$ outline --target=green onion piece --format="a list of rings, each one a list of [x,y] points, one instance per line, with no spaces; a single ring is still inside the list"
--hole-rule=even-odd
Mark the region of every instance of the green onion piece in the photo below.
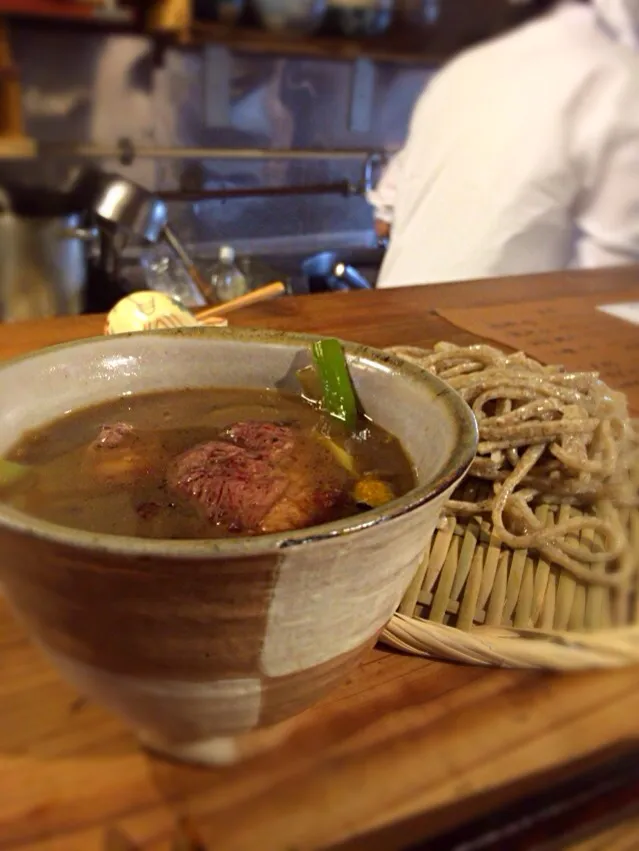
[[[30,468],[21,464],[4,459],[0,459],[0,487],[10,486],[25,476],[30,472]]]
[[[315,432],[316,439],[329,450],[337,462],[349,473],[353,476],[357,476],[357,470],[355,460],[351,454],[347,450],[340,446],[333,440],[320,432]]]
[[[355,430],[357,419],[357,403],[354,389],[351,381],[345,356],[340,343],[337,339],[330,338],[317,341],[312,346],[313,358],[322,384],[323,396],[323,408],[329,415],[343,423],[351,431]]]

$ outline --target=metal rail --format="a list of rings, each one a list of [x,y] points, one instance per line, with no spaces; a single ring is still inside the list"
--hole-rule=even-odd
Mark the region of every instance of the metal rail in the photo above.
[[[372,159],[383,162],[388,156],[383,150],[360,149],[311,149],[243,148],[189,147],[169,147],[137,146],[128,140],[123,140],[116,144],[71,143],[63,142],[57,143],[43,142],[38,145],[39,154],[46,157],[61,158],[118,159],[124,164],[130,164],[136,159],[173,159],[192,160],[215,159],[242,160],[287,160],[291,161],[318,160],[340,161]]]
[[[193,190],[173,190],[161,191],[156,194],[166,202],[196,202],[208,200],[224,200],[261,197],[296,196],[325,195],[336,195],[347,197],[361,193],[362,189],[346,180],[330,183],[248,187]]]

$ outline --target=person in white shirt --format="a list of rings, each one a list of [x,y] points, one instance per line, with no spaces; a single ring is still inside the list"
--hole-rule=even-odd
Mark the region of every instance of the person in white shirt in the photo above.
[[[390,228],[390,240],[378,281],[379,288],[586,267],[639,263],[639,0],[513,0],[540,14],[503,35],[463,52],[438,73],[419,98],[412,116],[407,141],[369,197],[378,220]]]
[[[380,240],[388,239],[392,225],[398,180],[401,174],[402,151],[398,151],[389,161],[375,189],[368,193],[368,200],[374,208],[374,227],[376,235]]]

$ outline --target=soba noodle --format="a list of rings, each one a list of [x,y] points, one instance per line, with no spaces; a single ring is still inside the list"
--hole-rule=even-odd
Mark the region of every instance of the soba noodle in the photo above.
[[[532,548],[583,582],[609,586],[623,585],[639,566],[639,554],[631,553],[623,512],[639,504],[639,435],[628,415],[626,396],[610,389],[595,373],[566,372],[560,367],[543,365],[521,353],[508,355],[486,344],[464,347],[439,342],[431,352],[411,347],[395,347],[390,351],[428,370],[455,388],[471,407],[477,419],[480,438],[477,454],[468,477],[447,505],[446,512],[457,518],[485,515],[491,518],[494,535],[513,549]],[[534,512],[543,503],[574,506],[582,513],[563,522],[543,523]]]

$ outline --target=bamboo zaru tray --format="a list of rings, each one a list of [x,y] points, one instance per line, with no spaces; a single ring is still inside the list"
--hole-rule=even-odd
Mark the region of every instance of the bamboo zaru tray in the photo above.
[[[477,414],[480,442],[474,465],[446,508],[414,580],[382,637],[383,643],[413,654],[478,665],[567,670],[616,667],[639,662],[639,431],[627,415],[625,397],[611,392],[593,373],[566,373],[558,367],[545,367],[519,353],[509,356],[490,346],[462,348],[441,342],[431,351],[399,346],[390,351],[439,375],[462,393]],[[502,526],[495,526],[493,510],[504,483],[531,453],[537,460],[508,497]],[[623,545],[618,555],[603,560],[603,552],[612,553],[610,529]],[[518,447],[498,447],[507,423]],[[525,541],[535,526],[545,532],[544,543]],[[549,478],[561,496],[544,491]],[[484,506],[482,510],[458,509],[461,503]],[[578,547],[577,568],[570,555]]]

